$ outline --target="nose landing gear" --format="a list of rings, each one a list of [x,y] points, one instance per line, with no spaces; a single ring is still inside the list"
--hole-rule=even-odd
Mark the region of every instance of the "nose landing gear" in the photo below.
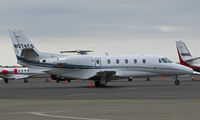
[[[180,83],[180,81],[179,81],[177,76],[176,75],[176,79],[174,83],[176,83],[174,84],[178,86]]]

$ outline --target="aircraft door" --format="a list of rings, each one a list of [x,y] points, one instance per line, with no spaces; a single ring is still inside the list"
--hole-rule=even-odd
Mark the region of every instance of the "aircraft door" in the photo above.
[[[101,67],[101,58],[95,58],[95,67]]]

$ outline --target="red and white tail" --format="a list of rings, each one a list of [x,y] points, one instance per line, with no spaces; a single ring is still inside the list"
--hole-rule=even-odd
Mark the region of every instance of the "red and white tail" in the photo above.
[[[179,56],[180,63],[182,61],[186,61],[192,59],[192,56],[185,44],[184,42],[180,41],[176,41],[176,45]]]

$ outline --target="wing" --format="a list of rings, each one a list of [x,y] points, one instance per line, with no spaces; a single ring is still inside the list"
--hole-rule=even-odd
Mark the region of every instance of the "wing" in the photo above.
[[[20,75],[12,74],[9,74],[5,75],[0,75],[1,78],[6,79],[21,79],[28,78],[30,76],[28,75]]]
[[[100,79],[106,79],[104,80],[109,81],[116,78],[117,76],[116,75],[116,71],[100,71],[96,73],[96,74],[89,79],[93,80]]]

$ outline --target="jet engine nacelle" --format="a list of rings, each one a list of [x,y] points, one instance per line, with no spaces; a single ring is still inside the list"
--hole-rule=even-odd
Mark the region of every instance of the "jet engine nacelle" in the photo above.
[[[40,59],[39,62],[42,63],[50,63],[54,64],[61,63],[66,63],[66,58],[49,58],[47,59]]]
[[[8,70],[2,70],[1,73],[4,74],[8,74]]]
[[[14,74],[12,73],[17,74],[18,74],[18,72],[16,68],[14,69],[2,69],[1,74]]]

